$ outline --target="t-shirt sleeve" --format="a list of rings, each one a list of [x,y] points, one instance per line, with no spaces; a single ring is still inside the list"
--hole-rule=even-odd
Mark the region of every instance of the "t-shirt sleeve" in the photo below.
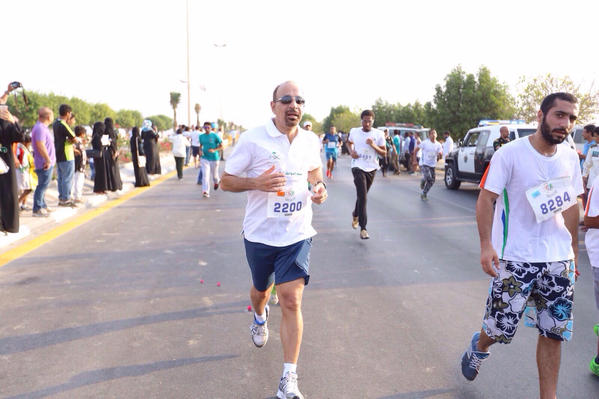
[[[250,164],[252,156],[251,151],[251,144],[246,140],[244,135],[242,135],[233,150],[231,154],[227,157],[227,161],[225,167],[225,172],[230,175],[239,176],[243,175],[247,170]]]
[[[585,212],[585,216],[592,217],[599,216],[599,179],[595,179],[595,181],[588,195]]]
[[[385,140],[384,133],[380,131],[377,131],[377,134],[375,144],[379,146],[386,146]]]
[[[312,171],[320,167],[322,167],[322,165],[320,157],[320,144],[318,140],[317,139],[313,141],[312,149],[311,147],[310,152],[310,161],[308,169],[310,171]]]
[[[574,153],[571,153],[573,159],[572,163],[573,167],[572,180],[572,185],[577,195],[580,195],[584,193],[583,181],[582,180],[581,170],[579,165],[578,158]]]
[[[509,154],[505,151],[500,150],[494,153],[487,170],[484,175],[480,187],[499,195],[502,193],[511,177],[511,162],[509,162]]]
[[[350,131],[348,138],[348,141],[352,141],[350,142],[355,143],[353,136],[354,135],[354,131],[353,127]]]

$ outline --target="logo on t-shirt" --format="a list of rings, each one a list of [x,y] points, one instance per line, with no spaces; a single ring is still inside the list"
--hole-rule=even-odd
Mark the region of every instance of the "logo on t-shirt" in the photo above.
[[[280,156],[275,152],[277,151],[273,151],[270,156],[270,159],[275,160],[280,160]]]

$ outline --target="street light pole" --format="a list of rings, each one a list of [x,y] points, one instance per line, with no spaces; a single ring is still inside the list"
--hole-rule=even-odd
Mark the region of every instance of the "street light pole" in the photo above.
[[[188,122],[188,126],[191,126],[191,117],[190,82],[190,67],[189,44],[189,0],[186,0],[186,21],[187,49],[186,47],[187,53],[187,104]]]

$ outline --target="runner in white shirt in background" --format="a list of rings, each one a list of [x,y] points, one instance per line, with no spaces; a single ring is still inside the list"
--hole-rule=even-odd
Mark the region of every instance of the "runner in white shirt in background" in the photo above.
[[[361,113],[362,128],[351,128],[347,144],[352,158],[351,167],[357,194],[357,198],[354,210],[352,213],[352,226],[355,230],[360,225],[360,239],[366,239],[370,238],[366,229],[367,221],[367,194],[373,182],[376,172],[379,167],[378,158],[377,154],[382,156],[386,156],[386,148],[384,134],[382,131],[372,128],[375,116],[372,110],[366,110]]]
[[[227,162],[221,184],[223,191],[240,192],[247,191],[248,200],[243,225],[244,241],[253,283],[250,292],[251,301],[255,312],[251,330],[252,340],[257,347],[265,346],[268,338],[267,322],[269,311],[267,304],[273,283],[276,284],[282,314],[280,331],[283,350],[284,366],[277,393],[277,399],[304,399],[298,388],[296,371],[303,331],[301,304],[304,287],[309,281],[309,256],[312,238],[316,233],[312,226],[312,203],[322,204],[327,198],[326,186],[322,181],[322,170],[318,137],[311,132],[301,129],[298,125],[302,117],[304,101],[296,83],[287,81],[281,84],[273,91],[273,99],[270,104],[275,117],[264,126],[249,130],[242,134]],[[312,185],[311,193],[308,183]]]
[[[443,150],[441,145],[437,140],[436,142],[437,132],[433,129],[431,129],[428,134],[428,139],[421,143],[417,149],[422,151],[421,165],[422,177],[420,185],[421,191],[421,199],[426,201],[428,192],[435,182],[435,168],[437,163],[441,158],[443,154]]]
[[[594,282],[594,293],[597,309],[599,309],[599,178],[595,178],[589,190],[584,217],[584,224],[588,229],[585,236],[585,245],[592,269]],[[599,376],[599,342],[598,340],[597,351],[597,355],[590,361],[589,368],[595,375]],[[599,323],[594,326],[594,333],[599,335]]]
[[[190,137],[191,135],[191,150],[195,168],[199,168],[199,162],[200,142],[199,138],[202,133],[201,127],[197,126],[195,126],[192,131]]]
[[[572,339],[572,312],[576,263],[578,256],[578,228],[579,210],[577,198],[583,190],[577,153],[562,145],[577,118],[577,99],[569,93],[554,93],[544,98],[537,115],[539,126],[534,134],[514,141],[501,147],[494,155],[480,185],[481,189],[476,207],[477,220],[480,239],[482,269],[492,277],[485,314],[480,332],[475,332],[461,360],[462,375],[469,380],[475,380],[482,362],[489,356],[488,348],[495,343],[511,343],[527,301],[531,297],[535,299],[538,311],[537,324],[539,335],[537,346],[537,360],[541,399],[555,399],[561,355],[561,342]],[[513,364],[521,364],[522,359],[515,358]]]
[[[446,131],[442,134],[444,135],[443,152],[443,158],[445,159],[450,152],[453,151],[454,143],[449,131]]]

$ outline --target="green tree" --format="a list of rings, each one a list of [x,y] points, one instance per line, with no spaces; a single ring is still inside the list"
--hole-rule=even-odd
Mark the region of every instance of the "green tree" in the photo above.
[[[322,128],[324,132],[328,132],[332,123],[333,120],[337,114],[341,114],[345,112],[351,112],[350,108],[344,105],[340,105],[336,107],[332,107],[328,116],[323,120],[322,124]]]
[[[179,104],[180,100],[181,94],[177,92],[170,92],[170,104],[173,109],[173,116],[174,114],[173,121],[173,130],[176,130],[177,126],[176,110]]]
[[[518,98],[517,105],[518,103],[517,113],[518,117],[524,119],[529,122],[536,121],[538,111],[543,98],[552,93],[559,92],[567,92],[576,96],[578,100],[578,120],[583,124],[592,120],[599,111],[599,91],[595,90],[593,84],[586,90],[582,89],[580,84],[575,84],[569,76],[558,78],[549,73],[528,79],[523,76],[519,79],[518,87],[521,88]]]
[[[115,121],[119,126],[128,130],[135,126],[142,126],[143,118],[140,112],[132,110],[120,110],[116,112],[116,117]]]
[[[98,121],[102,122],[108,117],[112,118],[113,120],[116,119],[116,112],[106,104],[102,103],[96,103],[91,106],[91,124],[92,124]]]
[[[340,113],[336,113],[331,121],[331,125],[334,125],[337,129],[337,131],[349,132],[350,129],[356,127],[361,126],[360,115],[357,114],[349,110],[345,110],[344,112]]]
[[[435,107],[429,110],[433,127],[441,131],[449,130],[459,138],[463,137],[469,129],[476,126],[481,119],[511,119],[514,114],[514,100],[509,94],[506,85],[500,83],[492,77],[489,70],[483,66],[479,69],[477,76],[467,73],[459,66],[451,71],[445,78],[444,86],[436,85],[433,102]],[[425,116],[427,111],[425,106]]]

